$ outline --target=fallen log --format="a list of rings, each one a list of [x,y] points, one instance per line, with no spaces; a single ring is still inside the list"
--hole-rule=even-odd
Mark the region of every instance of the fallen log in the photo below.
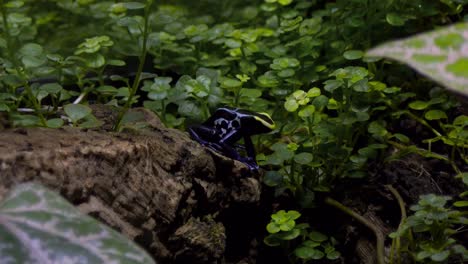
[[[0,132],[0,201],[15,184],[26,182],[37,182],[57,191],[82,211],[93,216],[139,243],[160,263],[182,263],[190,257],[192,263],[213,263],[222,258],[226,247],[225,226],[215,218],[234,205],[256,205],[260,198],[260,183],[242,163],[227,158],[203,147],[190,139],[186,133],[165,127],[154,114],[144,109],[131,110],[134,116],[139,116],[138,124],[145,124],[146,128],[138,130],[128,129],[120,134],[108,131],[115,116],[114,112],[106,107],[98,106],[94,108],[94,115],[105,123],[99,130],[71,128],[52,129],[44,128],[25,128],[5,129]]]

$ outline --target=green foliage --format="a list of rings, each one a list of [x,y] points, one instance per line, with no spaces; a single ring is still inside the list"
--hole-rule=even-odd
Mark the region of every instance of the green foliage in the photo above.
[[[0,205],[0,258],[0,263],[65,263],[70,262],[93,263],[109,263],[113,262],[124,263],[155,263],[146,252],[117,232],[107,227],[90,217],[80,214],[78,210],[57,194],[37,184],[23,184],[18,186],[7,195]]]
[[[286,144],[279,142],[272,145],[272,154],[260,157],[261,164],[267,165],[280,166],[276,173],[267,174],[265,180],[269,185],[291,190],[296,196],[302,206],[309,207],[314,205],[314,191],[329,191],[338,179],[347,177],[356,178],[363,178],[366,174],[366,168],[368,161],[377,158],[380,150],[387,148],[386,139],[390,136],[385,127],[385,121],[379,120],[385,116],[381,113],[389,108],[386,102],[393,97],[386,89],[386,85],[376,81],[372,81],[372,77],[364,67],[344,67],[336,70],[329,75],[329,79],[323,82],[323,89],[313,87],[307,91],[297,90],[287,97],[283,107],[294,116],[288,120],[288,125],[284,127],[283,134],[289,136],[295,143]],[[357,145],[356,142],[362,137],[368,138],[368,145]],[[276,180],[269,178],[273,176]]]
[[[390,162],[410,153],[441,160],[450,165],[455,174],[464,175],[462,169],[468,160],[468,117],[458,110],[459,103],[433,83],[411,73],[405,65],[365,57],[365,51],[380,43],[428,31],[452,22],[460,22],[466,14],[467,0],[421,0],[409,1],[377,0],[329,1],[287,0],[185,1],[104,1],[82,0],[46,1],[0,1],[1,12],[0,31],[0,112],[10,120],[9,126],[41,126],[55,128],[70,125],[83,128],[101,125],[90,112],[89,104],[100,103],[115,106],[120,112],[115,130],[121,130],[125,123],[139,118],[125,114],[129,108],[138,103],[155,112],[167,126],[182,129],[193,122],[203,122],[218,106],[228,105],[271,114],[278,128],[271,133],[254,138],[258,162],[267,171],[263,182],[274,189],[276,194],[294,197],[300,207],[308,208],[321,206],[317,193],[330,192],[345,179],[365,179],[369,164],[373,162]],[[444,85],[462,91],[464,86],[466,40],[465,23],[455,25],[391,44],[379,48],[367,54],[383,55],[377,51],[385,50],[387,55],[406,62]],[[304,243],[309,232],[286,214],[278,219],[290,219],[283,223],[273,221],[269,230],[279,230],[273,237],[286,232],[298,233]],[[316,241],[307,243],[294,255],[305,260],[328,256],[333,250]],[[415,121],[415,127],[406,128],[400,124]],[[462,207],[467,204],[462,200],[454,204]],[[136,65],[130,57],[138,57]],[[410,132],[418,129],[417,137]]]
[[[145,107],[150,109],[160,114],[161,119],[171,126],[177,126],[181,125],[185,118],[189,118],[200,121],[208,118],[210,111],[209,109],[220,103],[223,92],[218,85],[219,72],[205,68],[200,68],[197,72],[196,80],[187,75],[181,76],[173,88],[170,84],[172,79],[168,77],[157,77],[152,81],[145,81],[142,91],[147,91],[149,100],[144,102]],[[167,111],[168,104],[178,105],[177,111],[181,117],[177,117]]]
[[[468,219],[464,217],[462,212],[447,208],[447,202],[452,198],[431,194],[421,196],[418,204],[414,205],[409,208],[415,213],[409,216],[396,232],[393,233],[389,236],[394,239],[399,238],[405,238],[405,244],[404,248],[411,253],[417,262],[426,263],[446,263],[450,256],[460,255],[464,260],[468,260],[468,252],[463,245],[459,244],[452,236],[457,233],[457,226],[468,224]]]
[[[272,220],[266,227],[268,232],[272,234],[278,233],[280,231],[289,232],[293,230],[298,230],[294,229],[295,225],[295,220],[300,217],[300,213],[296,211],[293,210],[286,212],[283,210],[281,210],[271,216]],[[289,237],[293,237],[294,239],[294,235],[287,236],[289,239]],[[297,232],[293,232],[290,234],[299,233]]]
[[[286,242],[300,239],[301,243],[297,245],[294,251],[294,255],[299,259],[303,261],[316,260],[326,258],[330,260],[334,260],[340,258],[340,253],[334,249],[335,242],[334,240],[319,232],[310,230],[309,224],[296,224],[295,220],[302,215],[298,212],[293,210],[287,211],[281,210],[271,215],[271,221],[266,228],[270,234],[263,241],[270,246],[278,246],[282,245],[284,248],[287,245],[291,246],[291,244],[285,244]]]

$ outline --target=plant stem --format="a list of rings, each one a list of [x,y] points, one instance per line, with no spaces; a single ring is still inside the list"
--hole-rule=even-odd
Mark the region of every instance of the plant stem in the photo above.
[[[6,9],[4,6],[4,1],[0,0],[0,7],[2,15],[3,24],[4,28],[4,32],[6,40],[8,55],[9,58],[13,64],[14,65],[18,68],[18,62],[15,57],[14,54],[12,39],[10,33]]]
[[[398,229],[400,229],[406,220],[407,216],[406,214],[405,203],[403,199],[397,190],[390,185],[385,185],[385,186],[394,196],[396,198],[400,208],[401,217],[400,222],[398,226]],[[390,256],[390,263],[393,263],[393,258],[394,254],[393,249],[396,248],[396,256],[399,264],[400,262],[401,264],[400,249],[401,243],[400,238],[398,235],[392,242],[392,250]],[[409,229],[409,236],[411,245],[413,241],[411,232]]]
[[[14,55],[12,39],[10,34],[9,27],[6,10],[4,6],[4,1],[0,0],[0,6],[4,28],[4,33],[6,37],[8,56],[15,68],[17,72],[24,80],[24,85],[27,96],[30,102],[34,106],[35,111],[39,118],[42,126],[46,126],[46,121],[44,117],[41,112],[41,107],[33,93],[31,87],[28,82],[28,78],[27,77],[19,65],[19,63]]]
[[[378,264],[385,264],[384,257],[384,236],[380,230],[372,223],[362,216],[335,200],[329,197],[328,197],[326,198],[325,199],[325,203],[332,206],[349,215],[354,218],[367,227],[375,234],[376,238],[377,261]]]
[[[125,114],[131,106],[134,97],[138,89],[140,81],[141,75],[144,65],[147,52],[147,44],[149,25],[149,13],[153,0],[148,0],[147,5],[145,8],[144,24],[143,35],[143,41],[141,53],[139,57],[139,63],[137,72],[132,86],[130,90],[128,98],[124,106],[120,112],[117,119],[116,123],[114,127],[114,131],[119,131],[121,126],[122,119]]]
[[[455,163],[454,161],[443,155],[432,152],[425,149],[419,148],[415,146],[415,149],[410,152],[416,153],[424,157],[429,157],[434,158],[448,162],[457,174],[461,172],[461,171]],[[406,150],[404,149],[408,148],[412,146],[406,146],[402,144],[398,143],[394,141],[389,140],[386,142],[401,150]]]
[[[406,114],[413,119],[417,121],[421,124],[423,125],[433,132],[436,136],[441,137],[442,137],[442,134],[435,129],[428,123],[424,120],[425,119],[420,118],[411,112],[409,111],[404,111],[405,115]]]

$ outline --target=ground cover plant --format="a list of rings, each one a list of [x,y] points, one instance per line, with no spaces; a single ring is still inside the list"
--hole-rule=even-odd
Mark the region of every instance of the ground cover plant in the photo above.
[[[333,209],[345,213],[375,232],[379,263],[401,263],[405,260],[416,263],[461,263],[468,258],[463,239],[465,235],[468,175],[468,118],[466,102],[468,73],[467,0],[418,0],[414,1],[378,0],[325,1],[283,0],[117,1],[70,0],[60,1],[0,1],[2,17],[0,24],[0,114],[8,121],[0,123],[4,127],[98,127],[102,124],[94,117],[89,104],[106,104],[116,107],[120,113],[112,129],[120,132],[132,117],[125,115],[130,107],[142,106],[155,112],[166,125],[184,130],[191,124],[205,121],[216,108],[224,105],[269,113],[277,124],[272,133],[255,137],[258,164],[264,169],[263,180],[271,199],[279,208],[266,204],[270,211],[262,220],[263,230],[257,230],[259,240],[272,247],[282,247],[284,251],[276,256],[293,263],[333,263],[341,258],[346,264],[356,260],[348,248],[355,246],[339,235],[345,222],[332,226],[324,223],[335,222]],[[352,207],[353,194],[364,192],[369,187],[386,191],[400,209],[390,218],[398,219],[389,238]],[[394,163],[408,163],[410,159],[417,160],[440,191],[421,190],[422,198],[412,197],[409,190],[390,186],[406,184],[409,188],[420,183],[410,174],[384,178]],[[258,247],[259,261],[267,258],[268,247]],[[386,243],[392,250],[384,261],[383,250]]]

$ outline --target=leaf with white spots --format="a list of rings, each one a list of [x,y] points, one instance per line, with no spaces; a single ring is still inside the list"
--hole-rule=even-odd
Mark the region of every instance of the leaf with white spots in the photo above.
[[[0,204],[0,263],[4,264],[15,263],[128,263],[155,263],[147,253],[122,235],[88,216],[82,214],[75,208],[59,195],[37,184],[20,184]]]
[[[397,60],[406,63],[428,77],[433,79],[449,89],[468,95],[468,23],[460,23],[449,26],[440,28],[436,30],[417,35],[406,39],[388,42],[374,48],[367,52],[366,56],[385,57]]]

